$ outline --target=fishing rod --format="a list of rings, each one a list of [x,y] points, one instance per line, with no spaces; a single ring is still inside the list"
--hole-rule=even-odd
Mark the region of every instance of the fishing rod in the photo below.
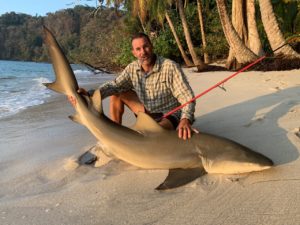
[[[217,83],[211,87],[201,93],[197,95],[193,98],[187,102],[175,108],[162,116],[162,118],[165,118],[184,107],[189,104],[193,102],[197,99],[206,94],[217,87],[221,88],[221,89],[225,90],[223,86],[222,88],[220,85],[224,85],[224,83],[236,76],[242,72],[246,70],[265,59],[268,56],[266,55],[263,56],[257,59],[253,62],[249,64],[233,74]],[[295,35],[287,39],[286,43],[285,43],[274,50],[270,53],[273,53],[280,49],[286,45],[300,38],[300,35]]]

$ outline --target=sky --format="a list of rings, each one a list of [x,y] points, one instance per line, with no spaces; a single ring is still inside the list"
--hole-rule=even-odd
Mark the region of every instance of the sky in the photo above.
[[[37,15],[40,16],[44,16],[49,12],[54,12],[62,9],[71,8],[78,4],[87,5],[94,7],[98,4],[98,0],[0,0],[0,15],[1,15],[7,12],[11,12],[13,11],[17,13],[23,13],[28,14],[33,16]]]

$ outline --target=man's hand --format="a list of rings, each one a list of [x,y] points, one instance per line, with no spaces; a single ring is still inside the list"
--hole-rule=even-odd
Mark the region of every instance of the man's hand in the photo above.
[[[76,99],[72,96],[68,96],[68,99],[72,106],[75,107],[76,105]],[[77,93],[83,95],[87,95],[88,96],[89,95],[87,91],[83,88],[79,88],[77,91]]]
[[[191,124],[189,120],[185,118],[181,119],[179,124],[177,128],[178,132],[178,137],[183,139],[185,140],[191,138],[192,131],[193,132],[198,133],[200,132],[196,129],[192,128]]]

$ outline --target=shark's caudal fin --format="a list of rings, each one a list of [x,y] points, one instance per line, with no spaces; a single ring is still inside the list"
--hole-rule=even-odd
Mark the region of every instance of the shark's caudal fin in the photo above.
[[[44,85],[48,88],[56,92],[61,93],[66,95],[68,93],[65,93],[65,91],[61,85],[59,84],[61,83],[56,81],[52,83],[43,83],[43,85]]]
[[[53,66],[56,78],[56,80],[52,83],[44,83],[44,85],[48,88],[52,90],[66,95],[70,95],[71,90],[75,92],[78,90],[78,84],[72,69],[68,61],[61,48],[56,40],[54,36],[49,29],[44,26],[43,25],[44,36],[43,34],[43,39],[45,43],[47,46],[48,50]]]

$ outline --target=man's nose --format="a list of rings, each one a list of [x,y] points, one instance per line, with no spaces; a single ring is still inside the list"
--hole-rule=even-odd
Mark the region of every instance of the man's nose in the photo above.
[[[145,53],[145,49],[143,48],[142,47],[140,52],[143,56]]]

